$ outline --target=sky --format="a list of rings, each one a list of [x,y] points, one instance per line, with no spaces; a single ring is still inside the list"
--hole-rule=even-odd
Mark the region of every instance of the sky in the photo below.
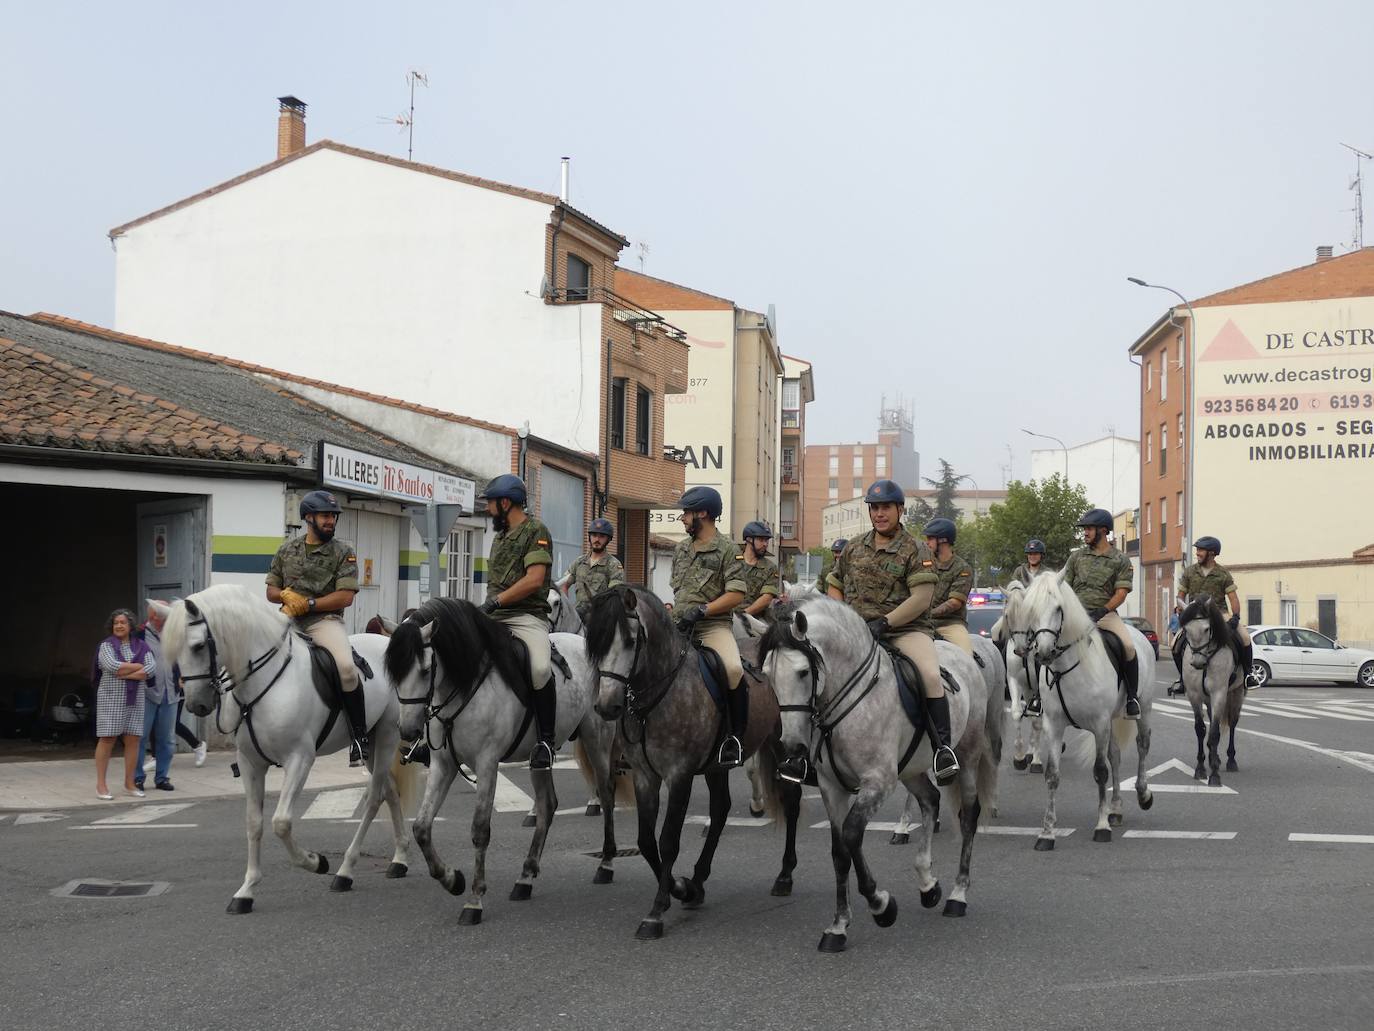
[[[883,396],[911,406],[924,474],[943,457],[986,490],[1029,473],[1030,429],[1076,444],[1115,432],[1139,436],[1138,373],[1126,351],[1170,303],[1167,295],[1126,283],[1134,275],[1197,297],[1311,262],[1318,244],[1352,248],[1355,160],[1342,141],[1374,153],[1374,100],[1363,55],[1374,35],[1374,5],[1366,2],[940,3],[486,3],[102,4],[0,0],[7,45],[0,66],[0,309],[28,314],[39,309],[111,326],[115,283],[108,229],[275,158],[277,96],[291,93],[309,103],[307,134],[404,157],[407,139],[393,121],[407,106],[407,70],[424,70],[430,85],[416,94],[415,160],[557,193],[560,155],[572,156],[572,203],[633,241],[621,262],[638,268],[637,244],[647,244],[644,271],[763,310],[775,304],[781,350],[813,361],[817,396],[807,415],[812,443],[872,441]]]

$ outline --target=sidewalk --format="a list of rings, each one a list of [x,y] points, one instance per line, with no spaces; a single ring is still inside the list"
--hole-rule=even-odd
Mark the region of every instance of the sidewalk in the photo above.
[[[123,758],[112,758],[107,782],[115,799],[107,802],[96,798],[94,759],[89,756],[81,759],[0,764],[0,811],[27,810],[51,811],[93,806],[108,807],[243,796],[242,781],[234,778],[229,766],[237,754],[231,750],[211,751],[204,766],[197,770],[191,753],[179,753],[173,760],[170,779],[176,790],[169,792],[154,790],[152,773],[147,774],[145,800],[123,794]],[[365,784],[369,773],[364,769],[349,769],[346,749],[317,759],[312,768],[307,783],[312,790]],[[282,769],[270,768],[267,775],[266,791],[273,794],[281,789]]]

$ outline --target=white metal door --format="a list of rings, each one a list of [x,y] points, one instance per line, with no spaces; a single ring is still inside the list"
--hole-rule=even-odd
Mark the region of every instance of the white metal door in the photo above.
[[[141,620],[145,600],[150,597],[165,600],[188,595],[204,588],[207,558],[206,535],[206,502],[204,496],[190,496],[185,498],[143,503],[137,506],[138,536],[138,596],[135,606]]]
[[[335,536],[355,546],[358,567],[359,591],[352,605],[342,613],[349,634],[362,632],[370,618],[379,614],[393,620],[398,618],[400,538],[402,521],[400,517],[345,508],[340,517]]]

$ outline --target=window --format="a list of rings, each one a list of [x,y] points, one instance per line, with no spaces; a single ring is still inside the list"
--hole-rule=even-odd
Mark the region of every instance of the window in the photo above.
[[[1337,638],[1336,598],[1319,598],[1317,603],[1318,615],[1318,628],[1321,634],[1333,639]]]
[[[855,476],[861,476],[863,468],[863,455],[861,451],[856,451],[852,454],[851,463],[851,473]]]
[[[591,276],[591,265],[577,255],[569,254],[567,258],[566,299],[570,301],[586,301],[590,299]]]
[[[829,474],[832,478],[838,476],[839,470],[839,460],[837,455],[832,454],[829,459]]]
[[[1149,534],[1152,530],[1152,507],[1148,502],[1145,506],[1145,533]]]
[[[1167,399],[1167,382],[1168,360],[1167,347],[1161,351],[1160,384],[1160,400],[1161,402]]]
[[[650,455],[652,402],[652,396],[647,388],[638,385],[636,392],[636,451],[641,455]]]
[[[616,556],[623,565],[627,563],[628,557],[627,544],[629,536],[629,510],[619,509],[617,513],[617,530],[615,538]]]
[[[1152,433],[1147,431],[1146,435],[1145,460],[1147,464],[1150,462],[1153,449],[1153,437]]]
[[[1297,641],[1298,646],[1304,648],[1326,650],[1334,650],[1334,643],[1325,636],[1309,629],[1295,629],[1293,633]],[[1334,600],[1331,604],[1334,618]]]
[[[1176,504],[1177,514],[1176,521],[1177,525],[1182,526],[1184,521],[1183,518],[1183,492],[1176,492]]]
[[[1147,393],[1151,392],[1153,371],[1152,370],[1152,363],[1147,361],[1145,364],[1144,374],[1145,388],[1145,392]]]
[[[886,452],[880,451],[875,458],[875,472],[877,478],[884,478],[887,474],[887,456]]]
[[[852,481],[853,489],[856,495],[862,495],[864,492],[864,485],[861,477],[854,477]]]
[[[1281,607],[1280,619],[1282,623],[1289,624],[1297,623],[1297,599],[1283,598],[1280,603]]]
[[[474,531],[470,529],[459,529],[450,533],[445,554],[446,570],[445,596],[458,599],[473,600],[476,594],[473,588],[473,557],[472,552]]]
[[[1167,424],[1161,424],[1160,428],[1161,432],[1160,437],[1160,452],[1159,475],[1164,476],[1167,470]]]
[[[627,379],[617,377],[612,380],[611,399],[611,446],[617,448],[625,448],[626,405]]]
[[[783,381],[782,400],[782,407],[787,410],[795,410],[800,408],[800,398],[799,379],[790,378]]]
[[[1248,625],[1262,624],[1263,602],[1261,598],[1248,598],[1246,601],[1246,619]]]
[[[795,457],[796,449],[792,446],[783,446],[781,453],[781,476],[783,484],[796,484],[798,481]]]
[[[838,478],[834,477],[831,477],[828,482],[828,489],[832,492],[838,491]]]
[[[1160,550],[1165,550],[1167,547],[1168,529],[1167,510],[1167,499],[1161,497],[1160,502]]]

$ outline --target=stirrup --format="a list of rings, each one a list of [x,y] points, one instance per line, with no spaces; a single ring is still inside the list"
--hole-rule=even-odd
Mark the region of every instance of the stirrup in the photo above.
[[[728,735],[722,740],[717,757],[717,764],[722,767],[729,768],[737,767],[743,764],[742,746],[738,738],[734,735]]]
[[[1042,717],[1043,711],[1040,696],[1036,694],[1027,700],[1022,713],[1022,717]]]
[[[1137,698],[1127,697],[1123,711],[1123,717],[1128,720],[1137,720],[1141,719],[1141,709]]]
[[[1168,687],[1167,692],[1169,696],[1177,696],[1185,694],[1186,690],[1183,686],[1180,680],[1176,680]]]
[[[777,765],[777,778],[785,783],[800,784],[804,783],[810,771],[809,759],[804,756],[796,756],[782,759]]]
[[[368,737],[364,735],[351,741],[349,755],[349,767],[354,768],[365,766],[370,756]]]
[[[529,770],[551,770],[553,762],[553,749],[547,741],[539,740],[535,745],[531,753],[529,761]]]
[[[932,765],[932,772],[938,785],[945,785],[950,783],[960,774],[960,765],[952,747],[942,744],[935,753]]]

